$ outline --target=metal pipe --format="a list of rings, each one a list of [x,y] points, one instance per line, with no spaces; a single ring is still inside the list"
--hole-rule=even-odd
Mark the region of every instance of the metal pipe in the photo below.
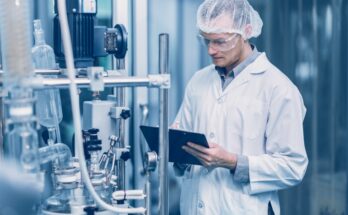
[[[58,75],[62,74],[62,71],[58,69],[35,69],[34,72],[35,74],[46,75]],[[1,77],[4,73],[4,71],[2,70],[0,70],[0,75]]]
[[[61,75],[62,73],[62,71],[58,69],[35,69],[35,74],[44,75]]]
[[[168,204],[169,204],[168,199],[168,173],[169,143],[168,132],[169,134],[168,128],[169,124],[168,123],[168,89],[164,88],[160,88],[160,111],[159,134],[159,190],[160,200],[159,198],[160,215],[169,215]],[[160,74],[168,74],[168,61],[169,51],[168,53],[169,45],[169,34],[159,34],[159,70]]]
[[[4,137],[3,134],[4,134],[3,132],[4,124],[3,107],[3,93],[1,89],[0,91],[0,161],[2,160],[3,156]]]
[[[148,172],[147,175],[145,187],[146,198],[145,201],[145,206],[147,210],[146,213],[146,215],[151,215],[151,187],[150,174],[152,173]]]
[[[151,82],[149,78],[131,77],[104,77],[104,82],[105,86],[112,87],[116,87],[121,86],[125,87],[144,86],[149,86]],[[69,79],[55,78],[45,78],[43,81],[44,86],[51,87],[66,88],[70,85],[70,81]],[[90,85],[90,80],[87,78],[76,78],[75,81],[78,87],[83,88],[88,88]]]
[[[117,161],[117,172],[118,176],[117,180],[118,190],[124,190],[126,187],[126,183],[125,174],[126,176],[125,167],[125,161],[121,159]],[[119,119],[119,146],[117,147],[124,148],[125,148],[125,130],[126,128],[125,119],[120,118],[122,119]],[[125,94],[125,88],[123,87],[118,87],[117,89],[116,87],[117,99],[117,106],[121,107],[125,107],[126,103]],[[123,71],[125,71],[125,59],[116,59],[116,70]]]
[[[104,77],[104,82],[105,86],[110,87],[161,87],[162,85],[166,85],[166,81],[159,76],[155,77],[152,75],[153,76],[145,77]],[[68,88],[70,83],[70,80],[66,78],[44,78],[37,83],[37,88],[43,88],[41,87],[50,88]],[[79,88],[86,88],[90,87],[90,80],[87,78],[76,78],[75,82]],[[2,80],[0,77],[0,88],[3,84]]]

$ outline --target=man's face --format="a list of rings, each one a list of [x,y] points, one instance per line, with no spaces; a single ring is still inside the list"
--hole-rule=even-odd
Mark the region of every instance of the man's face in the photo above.
[[[213,63],[217,66],[221,67],[225,67],[229,70],[233,68],[234,65],[238,64],[241,57],[244,43],[242,36],[238,34],[220,33],[218,34],[201,32],[201,36],[207,46],[208,50],[208,54],[212,57]]]

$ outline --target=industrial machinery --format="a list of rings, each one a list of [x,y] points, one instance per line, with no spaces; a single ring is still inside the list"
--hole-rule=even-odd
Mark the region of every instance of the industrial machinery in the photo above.
[[[0,11],[2,55],[3,70],[0,77],[1,91],[3,101],[2,120],[4,147],[0,163],[0,214],[43,214],[47,215],[72,214],[150,214],[150,196],[149,181],[137,190],[128,190],[126,186],[126,163],[130,157],[130,146],[126,144],[126,120],[131,117],[131,110],[126,104],[125,87],[147,87],[158,88],[160,92],[160,154],[149,152],[144,154],[147,175],[159,165],[160,199],[161,214],[168,214],[168,182],[167,175],[168,149],[168,90],[170,86],[170,76],[168,72],[168,34],[161,34],[159,39],[160,53],[159,74],[142,77],[128,76],[125,67],[125,58],[127,50],[127,31],[121,23],[113,28],[95,26],[96,0],[77,0],[71,1],[55,0],[54,37],[54,51],[44,41],[44,32],[38,19],[34,21],[35,46],[31,49],[30,6],[27,0],[1,0]],[[58,89],[69,88],[70,92],[74,128],[73,153],[66,143],[61,143],[59,123],[62,119],[61,103]],[[115,70],[107,71],[102,67],[94,67],[94,57],[107,55],[111,54],[115,56],[117,62]],[[93,101],[84,101],[81,121],[78,88],[88,88],[94,93]],[[98,95],[106,88],[114,88],[114,94],[109,95],[107,100],[101,100]],[[48,128],[48,145],[42,145],[40,127]],[[21,196],[24,198],[4,198],[6,189],[17,197]],[[133,201],[144,201],[144,207],[132,207]],[[11,190],[12,183],[24,187],[28,189]],[[48,183],[51,191],[44,191]],[[16,207],[17,203],[23,205],[20,209]],[[14,173],[6,176],[9,171]]]

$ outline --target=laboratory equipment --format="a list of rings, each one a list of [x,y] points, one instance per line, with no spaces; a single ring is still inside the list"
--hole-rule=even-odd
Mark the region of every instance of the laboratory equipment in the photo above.
[[[8,99],[4,101],[8,107],[8,116],[10,120],[8,126],[11,126],[12,128],[10,132],[8,132],[6,145],[5,146],[5,150],[10,160],[14,161],[18,161],[19,167],[20,165],[24,172],[37,174],[39,171],[39,161],[37,156],[38,152],[38,142],[37,131],[33,128],[34,118],[32,118],[33,110],[33,99],[27,98],[20,99],[19,97],[15,99]]]
[[[54,69],[56,68],[56,64],[54,52],[52,48],[48,45],[46,44],[44,31],[42,28],[41,21],[37,19],[33,21],[34,31],[34,46],[32,49],[32,53],[34,65],[35,68],[40,69]]]
[[[0,4],[1,12],[1,18],[0,22],[1,26],[1,39],[2,59],[4,74],[4,83],[8,89],[19,87],[20,88],[26,86],[33,75],[33,71],[32,58],[30,53],[31,41],[31,37],[29,21],[30,19],[29,2],[24,0],[10,1],[1,0]]]
[[[36,92],[37,101],[36,104],[36,111],[39,123],[47,128],[49,136],[48,140],[48,144],[51,145],[55,143],[56,141],[61,142],[60,132],[59,125],[62,119],[62,114],[60,94],[58,89],[44,89]],[[34,28],[34,38],[35,44],[32,49],[32,53],[34,65],[36,69],[56,69],[56,64],[54,52],[50,46],[46,44],[43,30],[41,24],[41,20],[33,20]],[[54,75],[49,77],[55,77]]]
[[[94,27],[96,22],[97,4],[96,0],[71,0],[66,2],[66,14],[69,24],[69,30],[71,35],[72,45],[74,60],[75,67],[80,68],[85,68],[93,66],[94,60],[93,47],[94,37]],[[54,21],[54,47],[58,62],[61,67],[65,68],[67,64],[65,60],[66,50],[63,48],[61,32],[63,30],[60,24],[60,15],[58,9],[58,0],[55,0],[55,5],[54,10],[55,14]]]
[[[42,197],[42,201],[33,208],[33,214],[135,214],[143,214],[150,209],[150,184],[148,180],[146,189],[128,189],[127,184],[126,164],[131,157],[131,147],[127,142],[127,122],[130,118],[132,110],[127,106],[126,87],[150,87],[159,88],[162,93],[161,108],[161,145],[160,156],[150,153],[146,155],[146,175],[155,170],[159,158],[163,159],[161,166],[168,160],[165,153],[167,142],[165,135],[168,126],[166,109],[168,101],[167,92],[170,86],[170,76],[166,74],[154,74],[144,77],[127,76],[125,56],[127,51],[127,32],[124,26],[119,24],[112,28],[104,28],[97,34],[101,39],[103,52],[97,52],[101,55],[113,54],[116,58],[116,70],[107,71],[102,67],[92,67],[96,52],[90,52],[95,44],[89,42],[94,39],[95,29],[96,1],[74,1],[56,0],[55,31],[59,31],[59,47],[55,45],[55,52],[62,68],[57,68],[53,51],[45,42],[40,20],[34,20],[35,45],[30,56],[30,39],[22,37],[27,44],[21,53],[15,53],[7,46],[3,47],[4,72],[0,74],[5,79],[0,79],[0,85],[5,87],[7,93],[4,110],[6,143],[5,158],[15,162],[25,174],[38,183],[42,193],[43,184],[48,182],[43,177],[43,164],[53,163],[53,168],[48,165],[54,179],[49,196]],[[62,119],[60,95],[58,89],[69,87],[70,91],[75,135],[74,154],[65,143],[55,143],[54,130]],[[24,1],[22,10],[15,9],[22,0],[10,3],[0,0],[5,7],[0,8],[2,16],[1,26],[2,42],[14,44],[13,38],[10,37],[12,30],[7,24],[12,22],[4,17],[8,6],[14,17],[30,8]],[[83,120],[83,127],[81,127],[78,88],[89,88],[93,93],[93,101],[84,101]],[[50,135],[49,145],[39,148],[38,124],[48,128]],[[161,71],[167,71],[167,60],[166,41],[161,42]],[[107,101],[99,98],[99,93],[110,87],[115,89]],[[11,64],[15,58],[23,58],[25,67]],[[21,22],[25,34],[29,37],[29,22]],[[141,202],[147,207],[132,207],[133,201]],[[166,179],[166,169],[161,169],[159,176]],[[67,17],[69,17],[70,29],[73,33],[70,38]],[[164,182],[160,187],[166,192],[167,186]],[[165,205],[168,199],[164,199],[161,203]],[[73,59],[73,52],[78,57]],[[64,3],[68,4],[68,12]],[[33,70],[32,62],[37,70]]]

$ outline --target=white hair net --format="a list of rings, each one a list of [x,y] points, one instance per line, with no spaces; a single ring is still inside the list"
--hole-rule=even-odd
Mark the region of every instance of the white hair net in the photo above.
[[[253,37],[258,37],[261,33],[263,23],[258,13],[252,7],[247,0],[205,0],[199,7],[197,13],[197,26],[200,31],[207,33],[237,33],[242,35],[244,39],[249,39]]]

